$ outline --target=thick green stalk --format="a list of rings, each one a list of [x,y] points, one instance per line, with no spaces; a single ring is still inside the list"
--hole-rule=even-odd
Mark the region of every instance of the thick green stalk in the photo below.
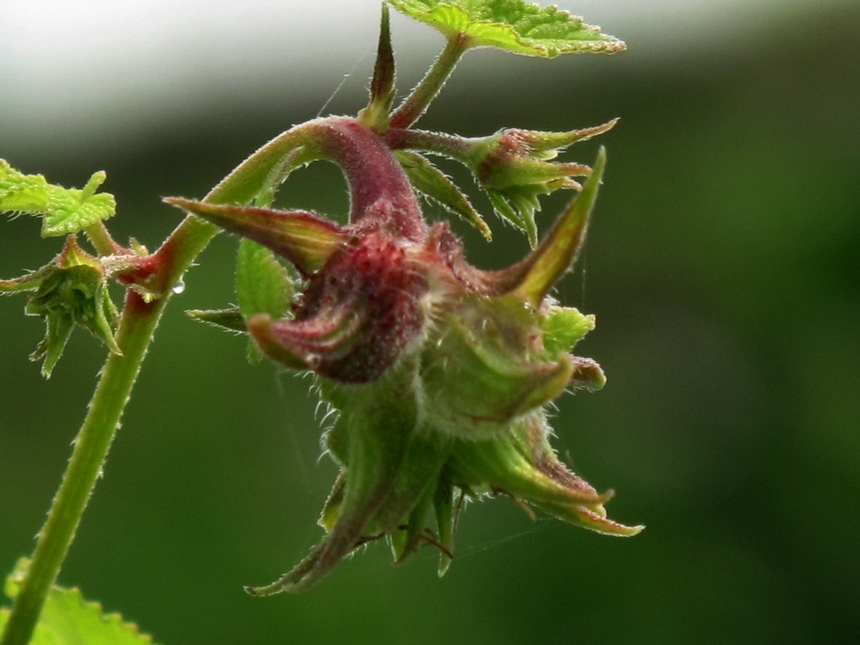
[[[444,49],[434,64],[412,92],[392,114],[390,121],[390,128],[408,128],[418,120],[441,89],[453,71],[459,60],[469,47],[469,41],[467,37],[461,34],[455,34],[449,38]]]

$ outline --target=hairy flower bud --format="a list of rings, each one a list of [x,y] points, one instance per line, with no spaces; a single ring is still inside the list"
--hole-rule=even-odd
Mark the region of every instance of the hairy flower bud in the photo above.
[[[169,201],[262,244],[296,264],[308,281],[292,316],[278,320],[260,314],[247,320],[248,330],[264,352],[287,367],[315,372],[322,398],[338,413],[324,445],[342,469],[319,521],[329,535],[297,566],[270,586],[247,589],[257,595],[300,590],[316,582],[355,547],[382,536],[389,538],[397,561],[403,561],[425,542],[437,546],[442,553],[441,574],[453,556],[453,529],[461,498],[503,493],[568,521],[606,534],[635,535],[642,527],[627,527],[607,519],[603,506],[612,493],[600,493],[560,463],[550,445],[545,405],[568,389],[600,389],[606,379],[596,362],[572,355],[573,345],[593,327],[594,318],[558,305],[549,295],[552,286],[571,265],[582,242],[605,162],[602,153],[581,193],[533,252],[509,269],[485,272],[467,263],[460,243],[444,223],[426,226],[404,173],[381,138],[350,119],[333,118],[312,123],[317,148],[342,168],[352,191],[350,224],[340,227],[311,215],[235,206],[219,206],[175,199]],[[427,526],[431,510],[435,516],[436,531]]]
[[[49,264],[34,272],[13,280],[0,280],[0,294],[33,291],[25,308],[25,314],[45,319],[46,335],[29,358],[34,361],[42,359],[42,375],[48,379],[60,357],[75,326],[83,327],[104,343],[114,353],[121,353],[114,337],[117,316],[117,312],[108,292],[106,273],[100,260],[86,253],[78,244],[75,235],[68,235],[61,253]]]

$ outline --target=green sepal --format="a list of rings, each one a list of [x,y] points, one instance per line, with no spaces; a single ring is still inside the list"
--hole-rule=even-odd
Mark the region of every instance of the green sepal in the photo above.
[[[521,141],[528,146],[529,154],[532,158],[546,161],[556,158],[560,151],[576,143],[588,140],[609,131],[618,123],[619,119],[615,118],[605,123],[592,127],[560,132],[525,130],[509,130],[509,132],[516,132]]]
[[[543,412],[536,412],[521,419],[500,436],[480,441],[458,440],[452,451],[452,457],[448,463],[450,476],[456,485],[463,485],[477,492],[503,492],[541,508],[546,504],[575,505],[598,509],[611,497],[611,493],[600,494],[585,482],[564,469],[570,479],[553,477],[551,472],[546,472],[548,455],[542,455],[542,463],[524,447],[527,441],[516,435],[532,433],[535,427],[542,428],[545,422]],[[562,465],[552,456],[552,465]]]
[[[99,260],[83,251],[78,245],[74,236],[68,236],[62,251],[52,262],[41,269],[15,280],[0,280],[0,293],[13,293],[23,291],[34,291],[25,307],[25,314],[42,318],[46,321],[46,334],[30,357],[33,362],[44,358],[41,372],[46,379],[50,376],[64,349],[74,327],[79,326],[88,330],[115,354],[122,354],[114,336],[118,314],[109,294],[105,272]]]
[[[485,191],[497,215],[525,233],[531,248],[535,248],[537,241],[537,226],[535,220],[535,212],[540,210],[539,195],[549,192],[541,187],[527,186],[516,186],[508,189],[504,192],[486,188]]]
[[[113,196],[106,193],[96,194],[97,189],[106,180],[106,175],[102,170],[93,174],[83,189],[68,189],[48,183],[42,175],[26,175],[15,170],[4,160],[0,159],[0,212],[25,213],[42,216],[41,237],[53,237],[72,234],[82,231],[91,226],[114,215],[116,206]]]
[[[185,313],[194,320],[208,324],[233,332],[248,333],[244,318],[238,307],[233,307],[220,310],[187,310]]]
[[[370,88],[370,101],[367,107],[362,110],[358,118],[358,122],[379,132],[383,132],[388,128],[389,116],[395,96],[395,63],[391,41],[390,26],[388,6],[383,3],[380,26],[380,31],[375,66]]]
[[[445,434],[473,440],[496,436],[505,430],[509,422],[555,398],[566,388],[573,374],[573,361],[564,353],[547,359],[529,347],[531,337],[540,335],[536,314],[515,298],[499,298],[489,299],[472,296],[462,298],[458,309],[445,320],[445,333],[438,340],[427,343],[420,373],[427,408],[431,413],[435,428]]]
[[[29,272],[19,278],[9,279],[0,279],[0,295],[9,295],[20,292],[34,290],[38,288],[44,280],[50,276],[56,269],[55,261],[37,270]]]
[[[44,358],[41,369],[42,376],[49,379],[54,368],[59,360],[71,335],[74,325],[71,319],[65,316],[46,316],[46,334],[38,344],[35,350],[28,355],[29,360],[36,362]],[[30,310],[26,310],[29,316],[39,314],[30,314]]]
[[[428,534],[427,521],[433,506],[433,496],[434,488],[429,481],[420,497],[412,500],[412,509],[404,523],[399,525],[394,531],[389,534],[393,557],[396,564],[402,564],[418,551],[421,545],[426,542],[434,543],[435,539]],[[434,473],[434,477],[438,476],[438,470]]]
[[[606,162],[605,148],[601,147],[593,171],[584,185],[581,192],[570,204],[553,226],[538,248],[521,263],[512,267],[512,272],[519,273],[514,293],[528,302],[536,306],[541,302],[561,276],[572,267],[584,242],[591,214],[596,201]]]
[[[183,198],[170,197],[162,200],[203,218],[233,233],[252,240],[270,249],[293,264],[302,275],[307,276],[323,267],[334,252],[343,246],[350,238],[336,225],[307,212],[290,212],[264,208],[207,203]]]
[[[404,150],[394,150],[393,154],[409,178],[414,188],[471,224],[480,232],[487,241],[491,241],[492,235],[489,227],[465,195],[452,180],[434,165],[425,157],[415,152]]]
[[[455,504],[455,493],[448,476],[444,472],[438,481],[433,500],[434,515],[436,520],[438,545],[440,552],[440,559],[437,571],[438,576],[442,577],[447,571],[453,558],[454,541],[459,503]]]
[[[448,454],[448,441],[419,429],[410,433],[410,427],[400,429],[406,431],[409,436],[399,473],[379,509],[365,527],[363,536],[360,541],[368,541],[377,537],[388,536],[397,564],[405,561],[425,542],[438,546],[450,556],[450,551],[442,547],[426,526],[426,520],[433,505],[441,471]],[[325,445],[331,455],[343,467],[324,508],[318,523],[328,532],[332,531],[343,507],[345,486],[352,466],[351,431],[349,422],[341,415],[325,436]],[[452,535],[445,539],[448,545],[452,544]],[[446,529],[440,526],[440,533]]]
[[[393,534],[400,527],[409,524],[409,519],[421,500],[426,500],[428,510],[435,485],[447,456],[447,439],[440,437],[434,437],[420,429],[410,437],[403,460],[400,472],[392,488],[370,526],[370,531],[388,534]],[[396,553],[396,559],[404,558],[408,555],[402,550]],[[417,544],[413,543],[408,547],[411,551]],[[423,530],[423,522],[419,530]]]
[[[544,8],[522,0],[388,0],[397,10],[440,31],[449,38],[466,37],[470,47],[491,47],[522,55],[550,58],[569,53],[616,53],[627,48],[623,42],[611,36],[602,34],[599,28],[584,24],[583,20],[553,6]]]
[[[588,332],[593,330],[595,325],[595,315],[584,315],[574,308],[551,306],[542,318],[540,325],[543,331],[543,344],[547,356],[555,356],[560,352],[569,352]]]
[[[344,429],[347,445],[341,452],[346,460],[342,496],[338,490],[332,495],[321,520],[330,526],[329,534],[300,564],[269,586],[245,588],[252,595],[262,596],[283,592],[299,592],[317,582],[341,560],[368,539],[365,531],[380,510],[398,478],[411,438],[416,434],[418,410],[414,398],[405,395],[397,386],[403,378],[403,369],[409,370],[409,365],[401,365],[370,384],[341,386],[329,381],[323,382],[323,396],[342,411],[338,422]],[[336,513],[334,521],[324,518]]]
[[[152,645],[151,636],[140,633],[137,625],[124,621],[120,615],[115,613],[105,613],[100,604],[86,600],[77,588],[68,589],[53,585],[50,589],[29,644],[34,645],[68,645],[85,643],[89,645]],[[7,596],[13,600],[18,594],[29,564],[28,560],[22,558],[18,562],[14,571],[7,577],[4,589]],[[0,633],[4,631],[9,615],[9,609],[0,607]]]

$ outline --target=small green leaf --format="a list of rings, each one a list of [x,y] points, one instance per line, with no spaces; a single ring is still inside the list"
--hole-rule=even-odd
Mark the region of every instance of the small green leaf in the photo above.
[[[545,8],[520,0],[388,0],[397,10],[440,31],[449,38],[465,37],[469,47],[492,47],[523,55],[551,58],[568,53],[616,53],[627,48],[623,42],[611,36],[602,34],[599,28],[584,24],[583,20],[553,6]]]
[[[246,320],[256,314],[266,313],[275,318],[280,318],[288,311],[293,293],[293,285],[287,270],[277,259],[272,251],[244,237],[240,242],[237,257],[236,280],[236,289],[240,311]]]
[[[584,315],[574,308],[552,306],[541,322],[544,349],[551,358],[560,352],[569,352],[577,342],[583,338],[588,332],[594,329],[595,319],[594,315]]]
[[[78,589],[69,589],[52,586],[29,645],[75,645],[85,643],[89,645],[152,645],[152,637],[140,633],[136,624],[124,622],[121,616],[115,613],[106,614],[99,603],[86,601]],[[18,564],[15,571],[7,578],[5,588],[7,594],[12,600],[17,594],[28,563],[23,558]],[[0,611],[0,632],[2,632],[8,619],[9,610],[3,607]]]
[[[245,321],[257,314],[267,314],[276,319],[283,317],[288,311],[293,295],[293,285],[287,270],[278,260],[271,250],[246,238],[242,238],[239,245],[236,268],[236,289],[240,312]],[[249,362],[258,363],[262,358],[262,354],[254,341],[249,341]]]
[[[98,222],[110,218],[115,212],[115,201],[112,195],[105,193],[96,194],[97,188],[105,181],[106,175],[103,171],[95,172],[83,189],[67,189],[48,183],[42,175],[26,175],[15,170],[5,161],[0,158],[0,211],[39,215],[43,217],[41,237],[52,237],[77,233]]]
[[[474,208],[464,193],[455,185],[451,179],[429,161],[426,157],[414,152],[403,150],[395,150],[393,154],[409,178],[414,188],[429,197],[437,201],[444,207],[473,225],[489,242],[492,238],[492,234],[487,224]]]

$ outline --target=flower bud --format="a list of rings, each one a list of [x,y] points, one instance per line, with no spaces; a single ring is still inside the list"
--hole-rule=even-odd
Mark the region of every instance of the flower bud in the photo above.
[[[302,562],[271,585],[247,589],[256,595],[302,590],[320,579],[356,547],[378,538],[387,538],[399,563],[427,543],[441,550],[440,574],[453,558],[453,531],[460,498],[502,493],[573,523],[607,534],[632,535],[642,529],[608,521],[603,506],[612,493],[600,493],[569,470],[555,457],[544,407],[567,389],[599,390],[606,380],[596,362],[572,355],[572,348],[594,325],[594,318],[558,305],[548,294],[556,282],[571,266],[582,243],[604,166],[603,152],[579,195],[536,249],[520,262],[502,271],[482,271],[467,263],[461,244],[444,223],[426,227],[406,177],[381,138],[356,124],[340,118],[314,123],[317,146],[344,169],[353,196],[350,223],[342,228],[312,216],[234,206],[215,206],[174,199],[169,201],[264,245],[295,264],[308,280],[291,316],[276,320],[262,314],[247,320],[248,330],[266,354],[288,367],[315,373],[320,395],[338,414],[323,440],[327,451],[342,469],[319,520],[328,535]],[[435,532],[428,524],[435,515]]]
[[[577,163],[553,163],[559,152],[572,144],[606,132],[614,126],[617,120],[613,120],[602,125],[591,128],[558,133],[511,129],[505,129],[491,136],[476,140],[469,151],[467,162],[498,213],[526,232],[533,248],[537,241],[537,231],[533,215],[540,209],[539,197],[563,188],[580,190],[581,185],[571,177],[587,177],[592,170],[586,165]]]
[[[66,240],[63,250],[53,261],[41,269],[17,279],[0,281],[0,293],[10,293],[20,291],[34,291],[25,308],[25,314],[44,318],[47,328],[45,336],[30,357],[33,361],[44,359],[41,372],[46,378],[50,376],[64,349],[74,327],[79,326],[88,330],[114,353],[121,353],[114,338],[117,312],[108,292],[106,275],[101,262],[81,249],[74,235],[69,235]]]

